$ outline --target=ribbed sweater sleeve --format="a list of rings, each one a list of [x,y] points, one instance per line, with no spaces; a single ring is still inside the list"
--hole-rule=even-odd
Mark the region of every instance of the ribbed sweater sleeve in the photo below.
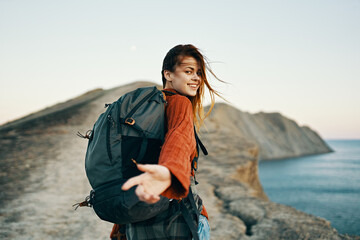
[[[168,104],[166,108],[167,130],[164,143],[162,147],[159,159],[159,164],[165,166],[170,170],[172,177],[172,182],[170,187],[162,193],[163,196],[176,199],[186,197],[188,193],[190,184],[191,166],[191,161],[196,152],[196,143],[194,134],[193,115],[191,102],[188,98],[179,94],[167,97]]]

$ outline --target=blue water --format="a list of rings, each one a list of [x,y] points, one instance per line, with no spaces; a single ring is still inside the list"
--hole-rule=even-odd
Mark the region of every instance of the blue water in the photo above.
[[[261,182],[267,195],[272,201],[291,206],[299,210],[327,219],[338,232],[343,234],[360,235],[360,140],[326,140],[327,144],[336,152],[326,154],[273,161],[263,161],[259,163],[259,173]]]

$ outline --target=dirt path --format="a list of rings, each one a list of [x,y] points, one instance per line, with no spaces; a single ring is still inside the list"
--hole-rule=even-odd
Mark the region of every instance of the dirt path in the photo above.
[[[79,209],[75,212],[72,207],[73,203],[80,201],[89,193],[90,187],[86,178],[84,167],[84,158],[86,146],[86,141],[76,137],[76,127],[61,129],[69,133],[56,136],[57,144],[54,149],[48,149],[49,152],[53,152],[54,159],[45,159],[45,165],[30,173],[28,180],[29,183],[24,190],[19,199],[9,202],[6,207],[2,209],[0,218],[1,226],[1,236],[7,239],[101,239],[107,239],[112,226],[112,224],[101,221],[95,214],[91,208],[83,208]],[[11,216],[16,216],[17,221],[11,221]]]

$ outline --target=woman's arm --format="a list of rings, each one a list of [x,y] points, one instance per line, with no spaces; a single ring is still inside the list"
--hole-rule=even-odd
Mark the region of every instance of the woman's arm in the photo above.
[[[166,167],[170,170],[172,177],[171,185],[162,195],[168,198],[172,198],[179,199],[187,196],[190,184],[191,166],[191,161],[196,153],[196,144],[194,132],[193,116],[192,105],[190,101],[187,97],[179,95],[174,95],[167,98],[168,104],[166,114],[168,122],[168,130],[166,134],[164,143],[161,150],[158,164]]]

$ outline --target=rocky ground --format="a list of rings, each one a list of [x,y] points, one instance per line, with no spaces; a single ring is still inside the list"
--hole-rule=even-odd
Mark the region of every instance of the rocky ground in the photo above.
[[[71,101],[53,107],[13,123],[0,127],[0,239],[108,239],[112,224],[99,220],[90,208],[81,208],[74,212],[72,204],[81,201],[91,190],[85,174],[84,161],[87,141],[75,136],[78,131],[83,133],[91,128],[98,115],[104,111],[104,103],[110,103],[126,92],[138,87],[153,84],[149,83],[138,83],[105,91],[99,90],[91,92]],[[338,234],[328,221],[296,210],[290,207],[270,202],[263,191],[257,173],[257,161],[259,153],[258,143],[242,137],[231,131],[221,131],[215,118],[207,123],[208,131],[200,135],[210,153],[208,157],[201,157],[199,165],[198,188],[209,213],[212,230],[212,239],[360,239],[360,237],[351,237]]]
[[[204,143],[211,151],[209,156],[201,158],[199,174],[199,191],[209,211],[212,229],[212,236],[216,239],[238,239],[245,240],[282,239],[360,239],[360,237],[352,236],[345,236],[337,233],[330,223],[324,219],[307,214],[290,207],[269,201],[262,189],[258,176],[257,149],[256,145],[239,139],[231,141],[231,134],[223,135],[212,127],[213,131],[203,135]]]

